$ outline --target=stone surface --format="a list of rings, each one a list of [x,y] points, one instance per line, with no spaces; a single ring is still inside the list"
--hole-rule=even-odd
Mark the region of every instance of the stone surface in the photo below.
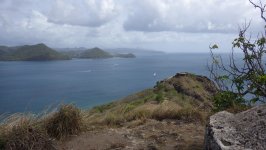
[[[209,123],[206,128],[205,139],[205,149],[208,150],[245,150],[243,149],[250,150],[266,150],[266,105],[257,106],[252,108],[248,110],[237,114],[233,114],[225,111],[220,112],[210,117]]]

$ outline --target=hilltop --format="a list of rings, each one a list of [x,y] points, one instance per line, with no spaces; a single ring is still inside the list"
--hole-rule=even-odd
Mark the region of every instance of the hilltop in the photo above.
[[[85,116],[84,119],[90,131],[82,134],[78,137],[71,138],[71,141],[63,142],[61,146],[66,149],[82,149],[82,147],[88,147],[92,149],[110,149],[114,148],[121,149],[165,149],[169,150],[174,149],[203,149],[204,141],[204,134],[205,122],[213,107],[212,100],[213,96],[218,90],[212,81],[206,77],[185,73],[179,73],[174,76],[156,83],[154,87],[126,97],[118,101],[103,105],[84,112]],[[76,144],[78,143],[87,143],[85,144]]]
[[[109,53],[99,48],[96,47],[91,49],[86,50],[81,53],[79,58],[112,58],[113,56]]]
[[[71,59],[66,55],[64,55],[54,50],[42,43],[34,45],[27,45],[14,47],[0,46],[0,60],[5,61],[33,61],[52,60],[64,60]]]
[[[91,149],[165,149],[169,150],[174,149],[203,149],[204,143],[204,133],[205,123],[213,108],[212,97],[218,90],[212,81],[206,77],[185,73],[179,73],[174,76],[156,83],[155,87],[128,96],[120,100],[116,101],[87,110],[80,110],[71,105],[62,106],[59,111],[40,117],[35,118],[29,117],[22,117],[12,116],[0,126],[0,133],[4,136],[0,137],[0,148],[2,143],[6,143],[1,147],[23,142],[24,145],[32,147],[31,143],[39,146],[34,147],[40,149],[52,146],[58,149],[84,149],[84,147]],[[29,137],[34,137],[35,141],[29,141]],[[17,133],[24,133],[13,135],[13,130]],[[51,137],[58,140],[50,141]],[[18,126],[13,125],[18,124]]]

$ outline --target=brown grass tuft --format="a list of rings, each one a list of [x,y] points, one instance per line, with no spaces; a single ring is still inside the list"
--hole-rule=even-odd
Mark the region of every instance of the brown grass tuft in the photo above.
[[[7,136],[8,138],[7,134],[7,130],[5,126],[1,125],[0,126],[0,150],[4,149],[7,142]]]
[[[44,150],[48,149],[50,150],[55,149],[53,144],[44,130],[35,126],[28,120],[24,118],[22,118],[19,124],[16,125],[12,127],[11,127],[10,131],[6,126],[6,131],[3,136],[1,134],[2,140],[2,149],[13,150],[20,150],[37,149]],[[2,125],[2,129],[4,128]]]
[[[62,105],[59,111],[60,112],[57,112],[48,119],[47,118],[46,127],[47,132],[51,137],[55,137],[56,139],[60,139],[70,135],[78,134],[81,130],[82,122],[81,113],[80,115],[80,110],[73,105]]]
[[[104,117],[103,123],[110,126],[121,126],[125,121],[124,117],[121,115],[117,113],[113,113],[111,112],[107,114],[106,113],[105,119]]]
[[[173,103],[169,103],[169,104],[159,106],[156,110],[153,111],[152,116],[153,119],[160,120],[160,121],[166,119],[175,119],[184,121],[189,122],[204,122],[207,116],[205,113],[198,109],[191,107],[193,106],[187,107],[183,107],[183,108],[178,105]]]

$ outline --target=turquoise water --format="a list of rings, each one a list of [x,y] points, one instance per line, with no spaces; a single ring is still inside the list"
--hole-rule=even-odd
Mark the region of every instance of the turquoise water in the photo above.
[[[77,59],[61,61],[24,61],[0,62],[0,113],[8,113],[28,111],[35,112],[39,112],[45,109],[49,106],[53,106],[62,103],[73,103],[82,108],[89,108],[101,104],[113,101],[147,88],[153,87],[157,81],[173,75],[178,72],[191,72],[197,74],[208,76],[207,65],[207,61],[209,58],[209,54],[167,54],[148,56],[139,56],[133,59],[116,58],[106,59]]]

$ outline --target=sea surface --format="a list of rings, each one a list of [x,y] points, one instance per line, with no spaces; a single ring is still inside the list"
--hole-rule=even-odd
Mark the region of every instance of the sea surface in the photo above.
[[[124,58],[96,59],[77,59],[58,61],[0,61],[0,113],[29,112],[40,112],[62,103],[73,103],[82,108],[90,108],[94,106],[110,102],[122,98],[126,96],[154,86],[156,82],[174,75],[178,72],[189,72],[201,75],[209,75],[207,68],[208,58],[210,61],[210,56],[207,52],[206,54],[166,54],[143,56],[137,56],[137,58],[132,58],[128,59]]]

